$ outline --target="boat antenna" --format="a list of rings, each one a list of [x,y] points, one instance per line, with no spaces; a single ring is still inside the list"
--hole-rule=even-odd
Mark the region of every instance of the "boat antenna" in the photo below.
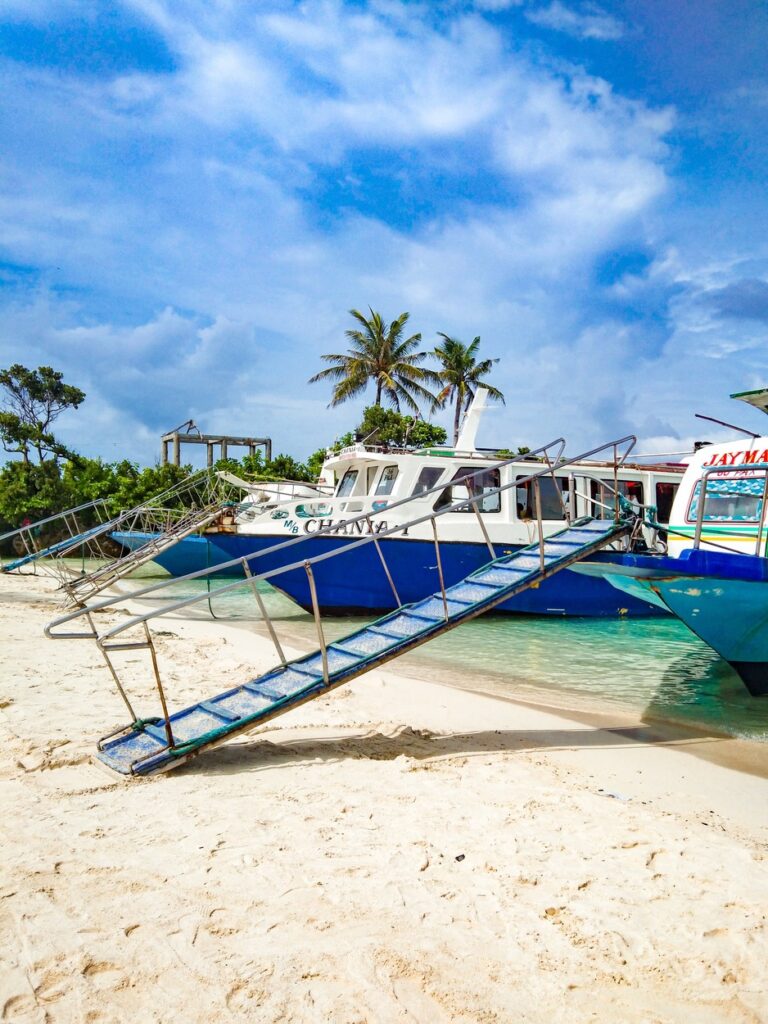
[[[695,417],[715,423],[738,431],[755,439],[761,437],[762,435],[719,419],[701,414],[696,413]]]

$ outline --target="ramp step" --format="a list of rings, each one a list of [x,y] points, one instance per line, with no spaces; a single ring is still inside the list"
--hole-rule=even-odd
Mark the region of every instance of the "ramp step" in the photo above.
[[[359,661],[359,658],[331,645],[327,650],[328,672],[332,675],[339,671],[350,667],[354,664]],[[299,663],[302,669],[313,672],[322,678],[323,665],[322,664],[322,655],[319,653],[306,660]]]
[[[583,539],[575,539],[569,540],[558,537],[556,540],[545,539],[545,550],[562,550],[563,553],[569,553],[583,545]]]
[[[106,765],[123,774],[130,774],[131,766],[138,759],[161,753],[167,746],[165,738],[161,741],[146,732],[136,732],[108,742],[104,745],[98,756]]]
[[[298,672],[291,666],[290,668],[269,674],[248,684],[248,689],[260,696],[271,697],[273,702],[293,693],[301,691],[315,683],[322,674],[322,670],[314,676],[304,672]]]
[[[499,591],[499,585],[494,585],[490,583],[481,583],[473,581],[470,583],[463,583],[457,584],[447,590],[447,594],[449,599],[453,598],[470,604],[474,604],[483,601]]]
[[[412,606],[413,610],[418,613],[426,615],[435,620],[444,620],[445,614],[445,607],[443,601],[442,596],[434,596]],[[465,611],[469,603],[450,599],[446,602],[449,616]]]
[[[430,618],[413,614],[409,612],[403,612],[390,619],[384,620],[382,624],[388,631],[401,638],[414,636],[437,625],[443,618],[442,611],[439,618]]]
[[[360,633],[336,642],[335,646],[359,656],[364,656],[374,654],[384,650],[398,643],[401,638],[372,630],[366,630]]]
[[[498,584],[502,589],[511,588],[527,579],[532,575],[530,571],[526,570],[512,571],[503,566],[494,566],[491,568],[481,570],[469,578],[474,582],[479,582],[485,584],[494,585]]]
[[[246,687],[241,687],[232,693],[209,703],[214,703],[218,710],[230,712],[240,718],[244,718],[254,714],[273,704],[275,700],[250,690]]]
[[[214,701],[203,701],[199,706],[204,710],[216,716],[226,722],[233,722],[239,720],[243,715],[234,713],[229,709],[222,707]]]
[[[513,556],[512,555],[509,563],[510,567],[518,567],[522,569],[534,570],[540,568],[540,557],[537,550],[537,553]],[[554,553],[548,555],[545,548],[544,558],[545,562],[555,560],[558,556]]]

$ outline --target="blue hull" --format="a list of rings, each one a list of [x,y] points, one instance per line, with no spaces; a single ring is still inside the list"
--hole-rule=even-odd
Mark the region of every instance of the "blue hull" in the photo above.
[[[348,546],[352,542],[338,537],[307,537],[304,543],[265,556],[258,553],[283,541],[282,536],[261,536],[221,533],[211,538],[191,536],[159,555],[156,562],[176,577],[246,556],[254,575],[281,567],[289,558],[292,563]],[[579,576],[567,569],[499,606],[497,610],[506,613],[586,617],[657,616],[667,612],[645,601],[620,593],[604,579]],[[398,607],[373,543],[313,566],[321,610],[342,614],[387,611]],[[440,588],[434,545],[426,541],[381,539],[380,544],[402,604],[418,601]],[[446,586],[451,586],[491,559],[485,544],[445,542],[439,545]],[[308,611],[312,605],[306,573],[302,568],[272,577],[269,582]],[[135,548],[146,541],[149,535],[115,533],[114,538],[126,546]],[[497,546],[498,554],[518,548]],[[606,553],[591,557],[609,559],[614,556]]]
[[[669,610],[734,668],[753,696],[768,696],[768,560],[755,556],[725,554],[717,552],[690,550],[677,559],[625,555],[617,567],[622,572],[605,576],[622,593],[636,595],[647,594]]]

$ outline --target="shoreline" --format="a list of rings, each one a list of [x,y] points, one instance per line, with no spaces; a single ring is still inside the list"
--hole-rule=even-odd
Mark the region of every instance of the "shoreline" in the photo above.
[[[169,773],[149,780],[121,780],[92,764],[95,740],[127,717],[92,642],[44,639],[41,628],[57,611],[50,580],[0,577],[0,623],[6,643],[0,698],[3,860],[0,866],[0,931],[6,960],[0,971],[0,1018],[22,1024],[78,1020],[233,1021],[461,1024],[522,1021],[751,1022],[768,1017],[764,948],[768,847],[768,781],[715,762],[730,741],[679,735],[609,713],[602,720],[378,669]],[[274,663],[272,644],[254,631],[207,620],[167,619],[156,635],[163,677],[174,709],[251,678]],[[123,656],[142,714],[153,690],[146,664],[135,650]]]

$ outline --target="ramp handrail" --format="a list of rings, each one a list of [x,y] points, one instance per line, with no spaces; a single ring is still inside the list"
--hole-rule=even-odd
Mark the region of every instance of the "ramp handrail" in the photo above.
[[[32,522],[0,535],[0,543],[27,532],[31,532],[43,526],[56,521],[70,515],[106,504],[107,499],[101,498],[71,508],[49,516],[40,520]]]
[[[211,594],[222,594],[245,585],[254,586],[259,582],[303,567],[310,574],[312,566],[370,543],[376,543],[382,539],[463,508],[474,506],[476,511],[478,498],[485,498],[542,478],[609,448],[613,448],[616,465],[622,465],[636,443],[635,435],[628,435],[561,461],[566,440],[559,438],[525,455],[526,461],[558,444],[559,449],[554,461],[547,459],[547,467],[526,477],[518,477],[498,487],[484,490],[482,495],[471,496],[437,511],[433,509],[423,515],[381,531],[360,537],[334,550],[286,564],[257,575],[250,572],[249,563],[260,557],[298,544],[322,534],[333,532],[334,527],[325,527],[310,535],[295,537],[248,556],[244,556],[134,591],[129,598],[134,600],[165,589],[180,582],[201,578],[239,564],[247,568],[246,577],[218,587],[214,591],[198,594],[131,618],[111,629],[98,638],[94,631],[55,633],[56,628],[81,617],[125,601],[126,595],[116,596],[73,611],[50,622],[45,628],[45,635],[52,639],[70,639],[81,638],[96,639],[100,646],[113,637],[134,626],[210,598]],[[443,482],[417,495],[410,495],[381,509],[350,518],[345,525],[368,520],[398,507],[445,489],[452,484]],[[523,461],[519,456],[483,467],[453,484],[463,483],[489,471]],[[543,538],[539,501],[538,508],[539,540]],[[618,448],[626,442],[627,447],[619,459]]]

